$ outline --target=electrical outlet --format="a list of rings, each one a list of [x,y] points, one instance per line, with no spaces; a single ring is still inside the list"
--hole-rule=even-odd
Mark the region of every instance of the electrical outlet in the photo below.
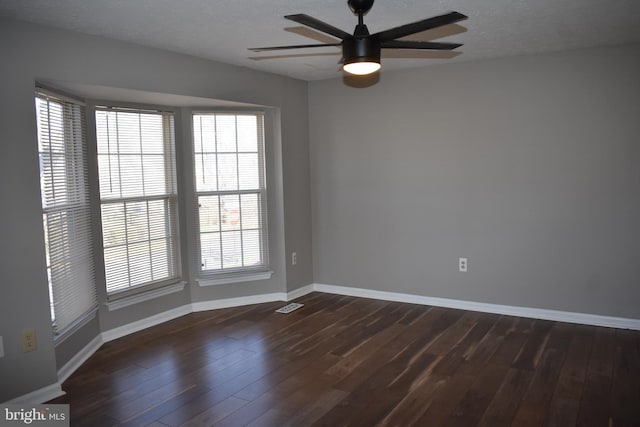
[[[0,358],[4,357],[4,351],[3,342],[3,338],[4,337],[0,336]]]
[[[32,329],[27,329],[22,331],[22,350],[24,353],[29,352],[36,350],[36,333],[34,328],[30,328]]]
[[[292,265],[296,265],[297,263],[297,254],[296,252],[292,252],[291,257],[291,263]]]
[[[467,272],[468,267],[468,263],[467,258],[459,258],[459,271],[462,272]]]

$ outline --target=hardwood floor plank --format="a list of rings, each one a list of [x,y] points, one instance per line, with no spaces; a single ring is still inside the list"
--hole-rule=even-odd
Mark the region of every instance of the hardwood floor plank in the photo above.
[[[463,427],[477,424],[482,417],[502,382],[507,372],[507,367],[498,365],[486,365],[459,403],[453,411],[446,424],[447,426],[452,427],[458,426]]]
[[[590,357],[594,335],[594,328],[581,325],[571,325],[572,336],[571,342],[567,351],[567,355],[561,371],[556,392],[557,398],[580,400],[586,379],[588,366]]]
[[[539,369],[537,369],[533,378],[531,384],[520,405],[514,419],[513,424],[520,426],[538,426],[544,424],[548,410],[557,382],[564,358],[564,354],[560,351],[554,348],[549,348],[544,351],[541,359]]]
[[[613,363],[615,351],[615,330],[607,328],[596,328],[595,333],[592,350],[589,362],[588,372],[581,399],[577,423],[579,425],[589,426],[606,425],[612,423],[611,408],[611,394],[613,379]]]
[[[475,380],[474,376],[462,375],[456,375],[446,378],[427,408],[417,420],[414,425],[419,426],[444,426],[449,418]]]
[[[443,377],[435,374],[431,374],[416,386],[400,400],[396,406],[388,413],[382,421],[380,425],[401,427],[413,425],[417,425],[417,421],[422,417],[431,403],[434,397],[438,395],[440,387],[445,383],[448,377]]]
[[[173,398],[166,401],[161,404],[119,425],[122,427],[131,427],[143,425],[147,425],[164,416],[194,399],[210,391],[207,387],[196,386],[189,389],[184,392],[177,395]]]
[[[534,370],[536,367],[545,345],[554,322],[542,320],[536,320],[534,323],[533,328],[527,340],[513,363],[513,367],[520,369]]]
[[[562,398],[557,398],[552,401],[546,424],[547,427],[559,427],[572,426],[576,424],[577,417],[579,409],[579,401],[574,399]]]
[[[493,397],[478,424],[483,427],[506,426],[510,425],[521,402],[530,385],[533,376],[533,372],[514,368],[510,368],[505,376],[501,385]]]
[[[314,423],[328,412],[340,402],[346,396],[347,392],[331,388],[322,392],[321,394],[317,395],[303,406],[299,408],[289,419],[283,420],[279,426],[286,427],[308,426]]]
[[[439,362],[434,369],[434,373],[445,375],[452,375],[456,373],[464,373],[458,370],[465,360],[472,354],[488,332],[493,327],[499,316],[489,315],[479,315],[474,325],[470,327],[468,331],[446,354]],[[430,346],[429,351],[433,349]]]
[[[615,332],[616,334],[616,348],[614,358],[612,391],[611,396],[611,407],[612,417],[616,424],[628,423],[631,425],[640,425],[640,354],[635,344],[635,337],[637,334],[624,330],[619,330]]]
[[[640,332],[618,330],[344,296],[313,293],[296,300],[305,306],[287,315],[274,312],[285,303],[276,302],[190,314],[105,344],[62,385],[67,394],[51,402],[70,404],[73,426],[242,426],[444,426],[613,425],[640,425]]]
[[[223,419],[247,405],[250,402],[232,396],[214,405],[205,411],[199,414],[185,423],[181,424],[181,426],[188,427],[202,427],[216,425],[219,421]]]

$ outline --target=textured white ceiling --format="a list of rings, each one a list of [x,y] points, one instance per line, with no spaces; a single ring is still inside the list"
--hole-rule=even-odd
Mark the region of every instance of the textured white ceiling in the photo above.
[[[347,7],[346,0],[271,0],[267,1],[225,0],[0,0],[0,15],[61,28],[169,50],[307,80],[314,80],[339,77],[340,49],[333,47],[256,54],[246,49],[252,47],[325,42],[331,38],[284,19],[286,14],[305,13],[352,33],[357,20]],[[454,62],[585,47],[613,45],[640,41],[640,0],[378,0],[364,20],[372,33],[454,10],[470,16],[468,20],[436,32],[420,34],[413,39],[428,40],[444,34],[439,40],[464,43],[457,56],[410,51],[383,51],[383,70],[421,67],[444,62]]]

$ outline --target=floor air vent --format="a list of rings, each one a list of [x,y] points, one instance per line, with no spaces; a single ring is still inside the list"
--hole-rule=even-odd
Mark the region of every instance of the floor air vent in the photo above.
[[[303,306],[305,304],[295,303],[291,303],[287,305],[275,311],[279,313],[284,313],[286,314],[298,309],[299,308]]]

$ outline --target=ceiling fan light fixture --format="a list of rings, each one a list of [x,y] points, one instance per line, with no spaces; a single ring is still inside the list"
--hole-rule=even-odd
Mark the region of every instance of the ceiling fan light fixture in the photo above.
[[[377,71],[381,68],[381,63],[365,59],[360,62],[351,62],[343,64],[343,70],[348,73],[356,75],[366,75],[371,74]]]
[[[343,40],[343,70],[348,73],[356,75],[367,75],[378,71],[381,67],[380,63],[381,51],[380,43],[376,40],[364,36],[360,37],[350,37]],[[367,27],[363,25],[358,27],[364,34],[368,34]]]

